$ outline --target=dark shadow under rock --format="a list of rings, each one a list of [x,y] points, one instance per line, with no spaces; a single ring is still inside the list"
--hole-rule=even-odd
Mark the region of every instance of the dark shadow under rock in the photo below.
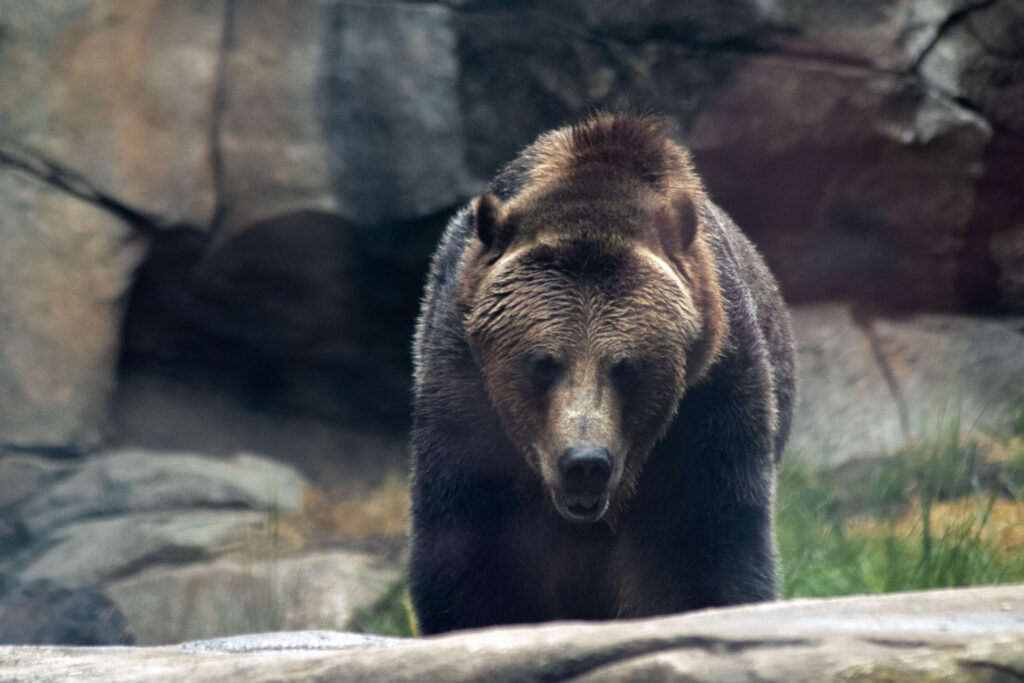
[[[38,580],[12,586],[0,596],[0,643],[27,645],[129,645],[134,643],[134,636],[127,632],[124,617],[117,605],[104,594],[100,588],[92,586],[70,589],[49,580]]]

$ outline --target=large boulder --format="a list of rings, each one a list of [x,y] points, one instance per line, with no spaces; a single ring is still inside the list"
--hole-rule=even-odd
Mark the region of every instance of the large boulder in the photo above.
[[[882,452],[898,449],[905,442],[906,432],[903,409],[879,359],[871,337],[846,305],[797,306],[793,311],[793,324],[798,356],[799,399],[793,421],[791,438],[788,446],[790,453],[818,466],[832,466],[852,459],[875,456]]]
[[[896,319],[878,318],[869,326],[903,404],[911,437],[947,434],[953,429],[962,432],[985,431],[1005,434],[1012,426],[1016,413],[1024,403],[1024,320],[922,314]]]
[[[307,481],[292,467],[248,452],[220,458],[190,453],[125,449],[70,462],[20,454],[0,456],[0,593],[0,642],[85,644],[124,643],[127,635],[145,644],[165,643],[256,630],[345,626],[357,611],[376,602],[402,579],[398,561],[371,552],[348,549],[311,549],[305,545],[316,532],[307,516]],[[33,622],[17,635],[19,619]]]
[[[458,38],[453,10],[439,4],[405,5],[297,2],[286,13],[272,3],[248,7],[231,15],[233,39],[224,74],[226,84],[221,139],[223,145],[225,228],[229,233],[257,222],[299,211],[327,211],[363,227],[420,218],[457,204],[481,185],[469,175],[464,157],[465,133],[460,120]]]
[[[154,567],[127,578],[107,584],[105,591],[120,608],[137,644],[163,644],[235,633],[321,628],[344,628],[356,611],[375,603],[400,580],[402,572],[398,564],[364,552],[339,549],[276,556],[271,548],[265,557],[228,556],[209,563]]]
[[[81,449],[97,446],[107,429],[107,405],[115,386],[115,374],[126,291],[144,250],[130,226],[111,214],[22,173],[0,166],[0,340],[0,448]]]
[[[136,642],[126,627],[124,616],[113,602],[96,586],[87,586],[76,589],[69,589],[49,580],[38,580],[14,585],[0,592],[0,644],[51,645],[127,645]]]
[[[280,514],[302,510],[307,483],[293,468],[246,452],[225,459],[188,453],[133,450],[99,454],[76,463],[54,464],[41,457],[14,455],[0,457],[0,473],[7,474],[5,504],[0,506],[0,572],[21,581],[48,579],[70,588],[126,577],[155,565],[205,561],[241,547],[273,525]]]
[[[800,398],[794,418],[790,452],[816,466],[835,466],[851,460],[892,453],[915,441],[942,438],[970,438],[981,432],[1003,437],[1013,430],[1015,417],[1024,401],[1024,320],[938,314],[890,317],[857,313],[846,304],[794,306],[793,323],[797,346]]]
[[[3,3],[0,7],[0,72],[0,144],[28,152],[84,179],[101,194],[153,217],[159,223],[207,226],[213,217],[216,195],[212,158],[216,127],[215,94],[223,30],[223,2],[180,3],[172,2],[141,3],[121,0],[80,0],[64,3]]]
[[[69,587],[85,586],[132,574],[152,565],[173,564],[202,561],[242,546],[248,536],[254,536],[268,520],[263,512],[234,510],[230,511],[191,511],[127,514],[111,518],[77,522],[63,526],[46,536],[43,543],[23,549],[6,568],[25,581],[48,579]]]
[[[1006,586],[825,600],[804,600],[699,612],[680,616],[604,624],[568,623],[470,631],[419,640],[383,639],[321,632],[259,635],[188,644],[175,648],[106,648],[102,649],[0,647],[0,676],[33,683],[61,680],[73,672],[78,681],[139,681],[186,677],[190,680],[244,679],[249,681],[331,679],[351,681],[696,680],[742,681],[958,680],[969,681],[1017,680],[1024,672],[1024,586]]]
[[[214,458],[191,453],[157,452],[142,450],[124,450],[88,458],[80,465],[75,473],[52,487],[39,492],[19,508],[18,515],[31,535],[41,537],[62,525],[86,519],[144,512],[187,510],[201,508],[233,508],[295,510],[301,509],[306,482],[293,468],[252,454],[241,453],[229,458]]]

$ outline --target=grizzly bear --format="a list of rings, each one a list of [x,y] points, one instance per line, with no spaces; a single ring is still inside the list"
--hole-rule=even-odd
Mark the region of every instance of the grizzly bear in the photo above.
[[[789,316],[775,281],[757,252],[726,214],[709,200],[685,150],[671,140],[659,118],[621,113],[599,113],[582,123],[545,134],[500,173],[489,190],[452,218],[433,260],[415,339],[415,364],[410,592],[423,634],[498,624],[644,616],[773,599],[776,593],[773,516],[776,469],[787,437],[794,399],[794,355]]]

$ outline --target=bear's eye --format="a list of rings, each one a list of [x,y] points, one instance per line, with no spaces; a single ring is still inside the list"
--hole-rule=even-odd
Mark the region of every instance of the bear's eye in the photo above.
[[[611,379],[616,388],[623,394],[630,394],[636,391],[639,385],[643,368],[642,363],[639,359],[631,358],[626,357],[616,362],[611,369]]]
[[[534,385],[540,390],[545,391],[551,387],[557,380],[561,372],[561,365],[555,357],[549,353],[543,352],[532,353],[528,358],[528,362],[530,377]]]

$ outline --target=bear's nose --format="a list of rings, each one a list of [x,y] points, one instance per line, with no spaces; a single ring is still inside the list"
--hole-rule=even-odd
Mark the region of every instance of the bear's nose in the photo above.
[[[611,475],[612,463],[608,450],[603,447],[569,447],[559,458],[558,464],[566,494],[597,495],[603,493]]]

